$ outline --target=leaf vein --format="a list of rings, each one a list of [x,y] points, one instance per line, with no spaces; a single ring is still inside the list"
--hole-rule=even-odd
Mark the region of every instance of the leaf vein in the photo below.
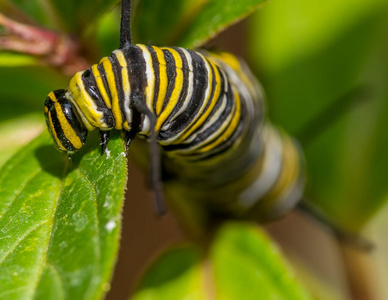
[[[32,174],[16,192],[13,196],[13,198],[10,202],[6,208],[5,206],[5,211],[1,214],[0,215],[0,219],[4,218],[3,217],[8,211],[16,199],[23,191],[28,184],[42,171],[42,168],[40,168]]]
[[[37,224],[28,230],[16,243],[5,255],[0,261],[0,266],[6,259],[16,248],[29,234],[36,230],[41,226],[47,223],[48,223],[48,221],[44,221],[44,222]]]
[[[64,289],[63,280],[59,272],[53,264],[47,263],[47,267],[51,269],[53,273],[56,278],[59,285],[59,288],[61,292],[59,299],[65,299],[65,294]]]
[[[98,209],[97,196],[98,194],[94,184],[81,169],[77,169],[78,173],[92,186],[94,194],[95,210],[95,218],[97,235],[97,239],[93,241],[95,242],[96,263],[96,266],[94,270],[93,278],[92,278],[85,294],[87,295],[91,292],[94,291],[93,286],[94,280],[96,273],[98,273],[101,268],[101,243],[100,230],[100,226],[98,216]],[[98,263],[98,268],[97,266]]]
[[[50,233],[48,238],[47,239],[46,247],[42,261],[42,263],[39,271],[36,277],[36,279],[32,286],[31,293],[31,297],[27,299],[32,299],[32,298],[36,291],[39,282],[43,273],[43,271],[47,261],[47,255],[49,250],[50,242],[53,236],[53,231],[54,221],[60,197],[62,193],[62,189],[64,185],[64,181],[66,180],[67,171],[68,169],[69,163],[67,162],[64,167],[63,173],[60,186],[59,187],[57,195],[55,199],[55,203],[53,211],[51,220],[50,221]]]
[[[30,287],[26,286],[20,286],[22,287],[18,287],[13,289],[7,290],[2,293],[0,293],[0,298],[3,298],[5,296],[18,292],[26,290]]]

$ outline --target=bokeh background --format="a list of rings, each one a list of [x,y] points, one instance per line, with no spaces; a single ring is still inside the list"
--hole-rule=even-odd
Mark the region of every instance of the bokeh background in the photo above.
[[[340,117],[325,118],[324,131],[316,130],[309,143],[302,145],[305,155],[308,178],[306,198],[313,203],[334,222],[346,230],[361,234],[376,243],[376,248],[371,254],[353,255],[349,263],[346,259],[346,250],[329,234],[318,225],[297,213],[293,213],[281,221],[265,226],[279,244],[309,289],[321,299],[388,299],[388,289],[384,283],[388,275],[388,241],[385,234],[388,227],[388,209],[385,204],[388,196],[388,130],[388,4],[386,0],[329,0],[320,2],[305,0],[274,0],[266,3],[255,14],[228,29],[208,44],[237,54],[245,58],[256,74],[266,91],[269,116],[271,120],[295,137],[323,111],[350,90],[363,86],[368,91],[361,101],[354,101],[339,113]],[[0,60],[0,164],[4,163],[12,154],[44,129],[42,109],[45,95],[53,89],[67,86],[69,77],[54,68],[43,66],[32,56],[1,52]],[[125,204],[121,248],[111,288],[106,299],[127,299],[141,272],[162,249],[188,239],[171,212],[161,219],[154,219],[151,193],[145,188],[147,180],[134,163],[130,161],[127,198]],[[119,11],[108,9],[84,37],[93,36],[86,44],[85,51],[97,61],[99,57],[108,54],[118,46]],[[166,20],[148,20],[143,15],[143,23],[135,26],[138,42],[147,43],[153,40],[148,39]],[[372,291],[367,298],[356,298],[354,283],[368,285]],[[49,26],[55,22],[55,17],[32,12],[38,21]],[[33,5],[21,0],[12,2],[30,14]],[[358,275],[349,281],[349,272]],[[62,6],[70,12],[72,7]],[[85,25],[91,20],[85,17]]]

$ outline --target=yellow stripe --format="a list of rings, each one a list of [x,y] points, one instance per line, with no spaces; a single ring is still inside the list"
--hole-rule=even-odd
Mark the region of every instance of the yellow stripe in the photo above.
[[[130,84],[129,80],[128,73],[127,63],[123,53],[121,50],[115,50],[114,52],[121,67],[122,67],[121,71],[122,79],[122,85],[124,93],[125,99],[130,97]],[[127,130],[129,130],[128,123],[126,120],[122,126]],[[117,129],[121,129],[122,128],[117,128],[117,125],[116,127]],[[128,103],[129,105],[129,101],[128,99]]]
[[[87,92],[85,88],[83,83],[82,78],[83,71],[77,73],[71,80],[69,84],[69,91],[72,95],[75,102],[82,114],[88,121],[92,126],[99,128],[103,125],[100,120],[102,116],[102,112],[97,111],[97,107],[94,101]],[[85,125],[87,124],[85,121]]]
[[[155,132],[159,131],[162,125],[171,113],[176,105],[179,99],[180,94],[182,90],[184,76],[183,78],[182,64],[182,60],[178,52],[175,50],[171,48],[162,48],[160,49],[168,50],[173,56],[175,61],[176,69],[175,85],[168,103],[167,104],[157,119],[157,122],[155,126]]]
[[[210,63],[214,70],[216,83],[215,89],[211,104],[205,113],[201,114],[203,110],[199,113],[201,115],[199,119],[195,121],[193,121],[193,126],[188,129],[180,138],[173,142],[175,143],[173,144],[180,143],[183,141],[192,133],[203,124],[203,123],[211,113],[218,99],[220,94],[221,86],[220,75],[214,63],[209,60]],[[211,90],[210,89],[208,98],[206,99],[206,103],[203,107],[203,109],[205,108],[211,94]],[[209,80],[209,85],[212,85],[212,73],[210,73]]]
[[[130,130],[129,126],[128,121],[125,121],[123,124],[123,128],[128,131],[130,131]]]
[[[62,109],[61,105],[57,102],[55,103],[54,103],[58,120],[66,138],[68,139],[75,148],[79,149],[82,147],[82,143],[79,137],[74,130],[66,118],[62,110]]]
[[[159,85],[158,98],[156,102],[156,113],[158,116],[161,112],[165,98],[168,84],[168,79],[167,74],[166,63],[163,52],[160,48],[152,46],[152,47],[155,51],[159,62]]]
[[[110,109],[111,109],[111,102],[104,85],[102,80],[101,75],[98,69],[97,64],[96,64],[92,66],[92,72],[95,78],[95,79],[97,86],[98,89],[104,101],[106,106]]]
[[[52,120],[51,112],[48,113],[49,122],[51,130],[52,136],[53,136],[56,143],[61,150],[65,151],[67,150],[63,145],[58,138],[58,137],[54,128],[54,126]]]
[[[107,80],[112,99],[112,112],[116,122],[115,128],[119,130],[123,128],[122,125],[123,121],[122,119],[122,115],[119,104],[118,93],[116,87],[116,79],[114,75],[112,65],[108,58],[109,57],[104,57],[100,62],[103,66],[107,76]]]
[[[200,153],[206,152],[216,147],[220,144],[225,141],[232,135],[238,124],[240,119],[241,109],[240,99],[237,90],[236,92],[235,90],[234,95],[236,106],[236,110],[232,119],[230,123],[228,124],[225,122],[228,127],[225,132],[214,141],[208,145],[198,150],[199,154]],[[219,129],[219,132],[223,130],[225,126],[221,126],[223,127]]]
[[[49,93],[48,97],[50,97],[50,98],[54,103],[58,101],[53,91]]]
[[[222,52],[218,54],[211,53],[216,57],[217,57],[222,60],[226,63],[236,71],[239,71],[241,68],[239,60],[233,55],[230,53],[226,52]]]
[[[236,73],[238,77],[243,83],[250,91],[252,94],[256,94],[254,85],[252,85],[252,80],[248,74],[244,71],[240,62],[237,57],[230,53],[226,52],[222,52],[220,53],[210,53],[210,56],[215,58],[215,59],[220,61],[225,64],[229,65]],[[253,79],[255,81],[256,79],[257,78]]]
[[[222,52],[219,57],[235,70],[238,75],[239,79],[244,83],[244,85],[252,91],[253,89],[253,95],[255,92],[254,93],[255,88],[252,84],[252,79],[250,79],[248,75],[244,71],[238,58],[233,55],[233,54],[226,52]]]

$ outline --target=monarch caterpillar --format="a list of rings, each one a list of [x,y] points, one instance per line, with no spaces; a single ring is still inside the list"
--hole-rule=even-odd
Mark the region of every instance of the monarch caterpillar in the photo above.
[[[196,51],[180,48],[133,45],[129,27],[130,1],[122,0],[120,48],[87,70],[78,72],[70,81],[68,89],[52,91],[46,99],[44,109],[48,128],[58,149],[70,155],[79,150],[85,143],[88,131],[100,129],[102,150],[104,151],[108,143],[110,129],[125,130],[126,143],[127,147],[136,135],[146,136],[154,146],[156,141],[161,147],[167,171],[194,188],[192,196],[204,197],[204,191],[210,191],[211,198],[222,200],[222,205],[214,203],[213,208],[222,213],[240,215],[252,215],[257,219],[266,219],[281,215],[295,206],[303,191],[303,179],[302,156],[293,140],[268,122],[265,117],[265,105],[261,88],[245,63],[229,53],[219,52]],[[160,165],[157,146],[152,148],[151,165]],[[158,190],[159,175],[157,166],[153,170],[153,188]],[[156,192],[158,211],[163,211],[160,192]]]

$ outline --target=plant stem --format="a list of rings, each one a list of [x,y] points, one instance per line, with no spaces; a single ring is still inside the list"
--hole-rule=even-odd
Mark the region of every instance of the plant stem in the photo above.
[[[353,300],[380,300],[378,280],[373,263],[371,252],[362,251],[354,247],[343,241],[339,240],[339,247],[348,281],[350,293]]]

